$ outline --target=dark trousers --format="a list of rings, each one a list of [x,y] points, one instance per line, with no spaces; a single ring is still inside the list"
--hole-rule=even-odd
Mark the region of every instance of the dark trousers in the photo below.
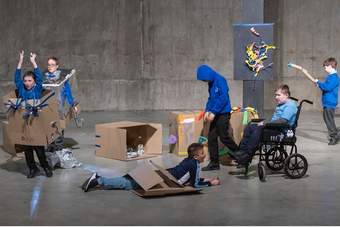
[[[238,150],[238,146],[234,141],[232,137],[229,133],[229,129],[230,113],[224,113],[226,114],[216,115],[213,121],[211,122],[209,131],[208,140],[208,146],[210,158],[210,162],[218,164],[219,163],[218,142],[218,138],[219,138],[221,142],[231,150]]]
[[[261,136],[263,130],[263,126],[259,126],[256,124],[250,124],[252,123],[248,124],[244,130],[243,136],[241,142],[240,140],[239,149],[251,155],[256,151],[258,147],[260,142]]]
[[[40,164],[43,168],[47,168],[49,166],[46,160],[45,150],[44,146],[24,146],[26,163],[30,170],[31,169],[37,168],[34,158],[34,154],[33,151],[34,149],[36,153],[39,160]]]
[[[323,111],[323,118],[325,123],[328,130],[328,133],[331,138],[336,138],[337,136],[338,130],[337,130],[334,118],[335,113],[335,109],[329,108],[324,108]]]

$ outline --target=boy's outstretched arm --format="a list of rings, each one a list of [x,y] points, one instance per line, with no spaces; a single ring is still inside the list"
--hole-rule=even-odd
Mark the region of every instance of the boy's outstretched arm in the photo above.
[[[23,86],[23,82],[21,78],[21,71],[24,55],[24,51],[22,50],[19,54],[19,60],[16,71],[15,72],[14,80],[15,84],[18,89],[22,86]]]
[[[66,98],[69,105],[73,107],[75,103],[74,104],[74,99],[73,99],[71,87],[69,83],[69,81],[66,81],[64,84],[63,90],[63,94]]]
[[[36,59],[36,54],[34,53],[30,53],[30,60],[34,67],[35,68],[37,68],[38,67],[35,59]]]
[[[22,50],[19,54],[19,60],[18,64],[17,69],[21,69],[24,57],[24,51]]]
[[[42,86],[43,80],[42,72],[41,71],[36,62],[36,56],[38,56],[34,53],[30,53],[30,60],[34,68],[35,80],[37,86]]]

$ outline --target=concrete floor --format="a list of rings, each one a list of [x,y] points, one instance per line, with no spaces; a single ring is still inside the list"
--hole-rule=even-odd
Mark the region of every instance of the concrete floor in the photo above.
[[[309,168],[306,177],[297,180],[287,179],[284,174],[269,175],[267,182],[263,183],[258,180],[255,168],[247,179],[240,175],[229,175],[228,171],[236,171],[235,167],[222,166],[221,170],[207,173],[203,172],[203,176],[213,176],[218,175],[222,181],[222,186],[205,188],[203,193],[195,195],[185,195],[148,199],[143,199],[128,191],[108,191],[98,190],[87,193],[83,193],[80,186],[92,171],[97,171],[100,175],[109,176],[118,176],[135,167],[140,161],[124,162],[96,157],[94,153],[94,124],[119,120],[149,121],[163,123],[163,155],[152,159],[165,167],[170,167],[176,164],[180,158],[168,153],[166,142],[168,131],[167,125],[168,119],[168,112],[152,111],[137,112],[101,112],[83,113],[86,123],[84,128],[78,129],[72,126],[66,130],[66,137],[74,138],[79,143],[73,151],[78,160],[84,163],[82,167],[68,170],[60,169],[55,170],[52,179],[41,176],[28,180],[25,175],[25,164],[23,159],[14,160],[6,153],[0,151],[0,178],[2,182],[0,189],[0,225],[340,225],[340,144],[333,146],[327,146],[326,131],[320,112],[302,112],[298,133],[298,151],[307,157]],[[340,127],[340,116],[336,116],[336,122]]]

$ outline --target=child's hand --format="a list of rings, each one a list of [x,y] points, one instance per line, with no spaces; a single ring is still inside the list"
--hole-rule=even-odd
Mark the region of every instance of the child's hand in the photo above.
[[[24,51],[22,50],[19,54],[19,61],[22,62],[23,62],[24,56]]]
[[[203,120],[205,121],[209,120],[208,119],[209,112],[205,112],[204,115]]]
[[[24,51],[22,50],[19,54],[19,60],[18,64],[17,69],[21,69],[23,61],[24,55]]]
[[[221,184],[221,182],[219,178],[217,177],[215,177],[211,179],[210,178],[210,182],[212,186],[216,186]]]
[[[34,68],[37,68],[38,67],[36,61],[35,62],[36,56],[36,54],[31,52],[30,54],[30,58],[32,65],[33,63]]]
[[[214,119],[215,115],[213,113],[209,112],[208,119],[208,121],[212,122]]]
[[[36,54],[31,52],[30,55],[30,59],[33,64],[35,62]]]

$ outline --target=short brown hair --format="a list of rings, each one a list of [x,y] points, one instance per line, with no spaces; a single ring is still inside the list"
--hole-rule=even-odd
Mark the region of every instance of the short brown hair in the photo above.
[[[35,72],[30,71],[26,71],[23,76],[23,81],[25,78],[26,77],[32,77],[34,81],[36,81],[36,77],[34,73]]]
[[[188,147],[187,151],[188,155],[188,158],[193,158],[196,154],[197,156],[198,151],[203,149],[203,145],[199,143],[193,143]]]
[[[334,57],[330,57],[326,59],[323,63],[323,67],[331,65],[330,66],[335,69],[337,66],[337,62],[335,58]]]
[[[47,61],[52,60],[54,60],[56,63],[56,65],[59,65],[59,61],[58,58],[57,58],[53,56],[49,57],[48,57]]]
[[[290,97],[290,93],[289,86],[285,84],[281,85],[275,90],[275,92],[279,90],[281,90],[283,94],[288,95],[288,97]]]

